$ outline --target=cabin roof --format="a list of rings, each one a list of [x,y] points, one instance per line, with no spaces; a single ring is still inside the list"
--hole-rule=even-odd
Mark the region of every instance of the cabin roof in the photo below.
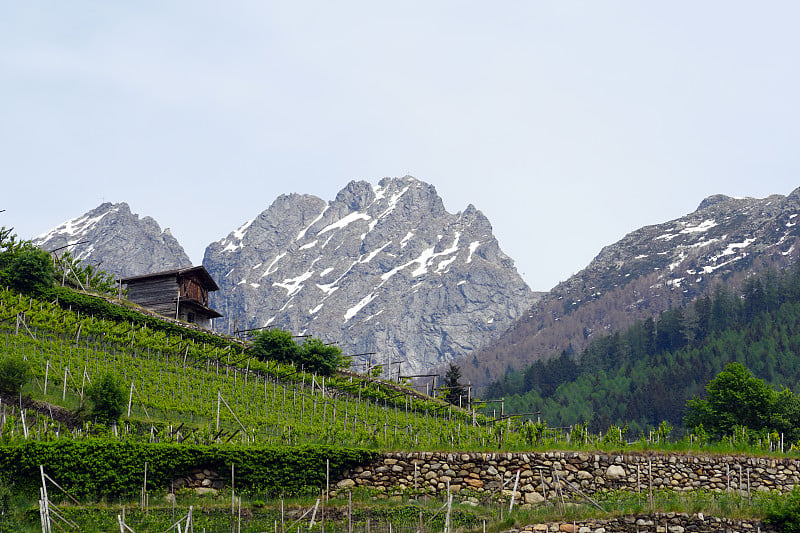
[[[219,290],[219,287],[207,271],[203,266],[196,266],[186,268],[169,270],[130,277],[121,279],[121,283],[126,284],[144,282],[159,278],[170,277],[181,278],[179,277],[190,276],[197,277],[204,288],[210,291],[214,291]]]
[[[208,318],[219,318],[224,316],[217,311],[208,307],[203,305],[196,301],[187,299],[181,301],[181,306],[188,308]]]

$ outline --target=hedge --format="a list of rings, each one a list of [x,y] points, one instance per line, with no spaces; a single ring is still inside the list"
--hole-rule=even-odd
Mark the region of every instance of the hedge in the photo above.
[[[200,467],[213,469],[229,482],[232,464],[235,469],[235,486],[240,489],[264,492],[274,495],[294,495],[320,490],[326,483],[326,460],[330,462],[331,479],[349,468],[371,462],[377,455],[378,451],[327,446],[286,447],[247,445],[189,445],[170,443],[145,443],[129,441],[111,441],[102,439],[74,440],[63,439],[49,442],[32,441],[16,446],[0,446],[0,478],[17,493],[36,494],[41,483],[39,465],[43,465],[45,473],[75,497],[97,499],[123,497],[133,497],[141,492],[146,461],[148,490],[167,490],[172,480],[187,474],[193,469]]]
[[[95,317],[113,321],[127,322],[146,326],[153,330],[160,330],[172,335],[181,335],[185,338],[223,348],[236,342],[213,334],[200,331],[145,314],[141,312],[112,303],[100,297],[81,293],[65,287],[54,286],[47,291],[47,299],[56,300],[62,308],[70,308]]]

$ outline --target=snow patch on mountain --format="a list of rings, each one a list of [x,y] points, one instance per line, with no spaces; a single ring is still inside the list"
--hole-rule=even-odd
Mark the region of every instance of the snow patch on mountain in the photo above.
[[[345,227],[351,223],[360,220],[370,220],[372,217],[363,213],[351,213],[339,220],[327,226],[317,233],[321,235],[329,231],[337,229],[341,229]]]
[[[472,259],[472,257],[474,253],[480,245],[480,241],[472,241],[469,245],[469,254],[466,260],[466,263],[471,263]]]
[[[73,241],[67,244],[73,244],[79,241],[74,237],[80,237],[87,234],[107,215],[115,213],[119,211],[119,206],[113,206],[108,209],[95,216],[86,215],[74,218],[49,231],[38,236],[33,239],[40,247],[44,247],[52,240],[60,236],[66,238],[73,238]]]
[[[313,276],[314,272],[305,272],[299,276],[283,280],[283,282],[273,282],[273,286],[281,287],[287,290],[289,296],[291,296],[302,290],[304,286],[302,283],[308,279]]]
[[[696,225],[688,225],[682,229],[681,229],[679,233],[683,234],[700,233],[705,232],[718,225],[713,219],[708,219]]]
[[[319,215],[311,221],[311,223],[304,227],[298,234],[295,240],[298,241],[304,238],[309,229],[316,223],[323,218],[328,207],[327,206],[321,211]]]
[[[361,300],[354,306],[348,309],[344,314],[344,321],[346,322],[358,314],[358,312],[375,299],[375,294],[369,294]]]
[[[234,252],[242,248],[243,244],[243,240],[245,236],[247,228],[253,223],[253,220],[249,220],[232,232],[232,235],[222,241],[225,246],[222,252]]]

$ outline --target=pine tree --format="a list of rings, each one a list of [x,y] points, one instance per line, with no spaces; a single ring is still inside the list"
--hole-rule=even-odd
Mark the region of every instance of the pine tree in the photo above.
[[[465,387],[459,383],[461,376],[460,366],[450,363],[449,367],[444,378],[443,388],[445,389],[445,399],[450,403],[457,406],[464,405],[467,399]]]

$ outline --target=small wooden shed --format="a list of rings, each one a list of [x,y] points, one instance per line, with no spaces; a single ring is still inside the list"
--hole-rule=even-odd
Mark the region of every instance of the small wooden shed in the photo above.
[[[212,319],[224,316],[209,307],[209,292],[219,290],[218,286],[203,266],[197,266],[188,268],[165,271],[122,279],[121,283],[127,286],[127,299],[164,316],[195,324],[206,329],[212,329]]]

